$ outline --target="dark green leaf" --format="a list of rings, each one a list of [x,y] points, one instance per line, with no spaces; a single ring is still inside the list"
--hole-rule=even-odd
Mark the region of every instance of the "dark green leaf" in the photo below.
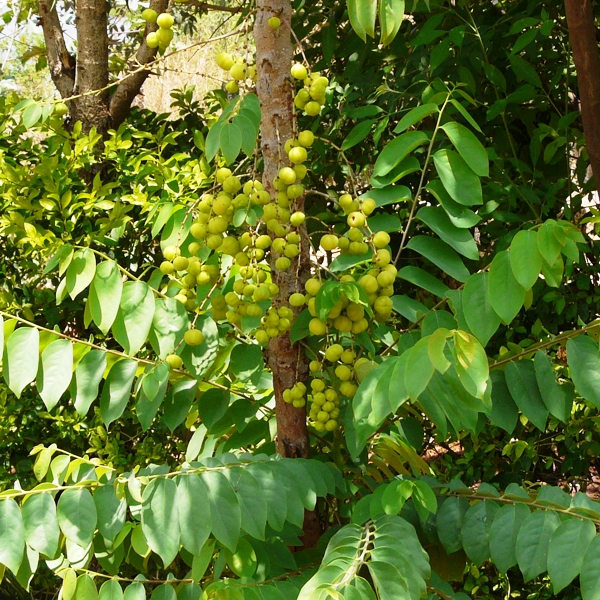
[[[480,340],[481,344],[485,347],[492,336],[496,331],[500,324],[500,318],[492,307],[489,285],[489,273],[482,272],[471,275],[465,284],[462,296],[462,306],[467,324],[473,334]]]
[[[506,377],[506,382],[515,403],[527,418],[539,429],[544,432],[548,415],[548,411],[541,396],[537,383],[534,365],[532,360],[521,360],[517,362],[512,362],[508,364],[505,371]]]
[[[584,335],[568,340],[567,345],[567,357],[572,379],[577,390],[582,397],[593,404],[600,409],[600,352],[598,343],[588,336]]]
[[[112,367],[108,375],[104,384],[100,401],[100,412],[102,419],[107,427],[122,415],[130,396],[132,383],[138,366],[137,361],[126,359],[119,359]]]

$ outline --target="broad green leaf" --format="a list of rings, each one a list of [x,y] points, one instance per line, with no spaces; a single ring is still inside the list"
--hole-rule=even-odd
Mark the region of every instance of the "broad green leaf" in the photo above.
[[[72,344],[69,340],[59,339],[49,344],[43,352],[41,358],[40,372],[38,373],[37,382],[39,393],[48,411],[53,409],[69,386],[73,373],[73,348]]]
[[[435,113],[439,112],[439,107],[433,103],[428,103],[416,107],[411,110],[405,115],[402,118],[394,130],[394,133],[399,134],[419,122],[423,119]]]
[[[581,569],[580,578],[581,592],[583,600],[600,600],[600,536],[596,536],[589,545],[585,554]]]
[[[117,265],[113,260],[101,262],[97,267],[95,276],[91,284],[88,299],[91,314],[92,318],[102,333],[106,335],[114,322],[120,304],[123,286],[122,277]]]
[[[406,247],[419,253],[430,261],[451,277],[463,283],[466,281],[470,274],[459,256],[452,248],[442,241],[436,238],[429,236],[418,235],[411,238]]]
[[[172,585],[167,584],[163,584],[156,587],[153,591],[151,596],[151,600],[177,600],[177,596],[175,591]]]
[[[408,352],[408,354],[404,376],[404,381],[408,395],[413,401],[417,400],[419,396],[425,389],[434,373],[435,369],[429,356],[429,339],[423,338],[412,347]]]
[[[166,394],[169,379],[170,369],[167,363],[161,363],[157,365],[148,365],[145,372],[141,377],[142,381],[138,393],[136,405],[136,414],[144,432],[150,427],[163,400]]]
[[[224,475],[216,470],[212,472],[202,472],[201,477],[207,489],[210,509],[212,532],[216,539],[234,553],[240,535],[241,519],[240,507],[235,493],[230,483]]]
[[[417,217],[438,235],[441,239],[452,247],[460,254],[472,260],[479,260],[479,254],[476,243],[470,233],[465,229],[461,229],[453,225],[443,208],[437,207],[425,206],[418,211]]]
[[[180,539],[180,531],[177,507],[177,484],[171,479],[160,477],[152,480],[144,490],[141,514],[143,532],[148,544],[152,550],[161,557],[166,568],[170,565],[179,551]]]
[[[208,134],[206,138],[206,157],[208,161],[212,161],[218,151],[220,147],[220,133],[223,128],[225,123],[220,119],[210,127]]]
[[[480,177],[489,177],[489,161],[487,153],[484,147],[474,134],[467,128],[457,122],[453,121],[440,126],[444,131],[462,158],[472,171]]]
[[[112,330],[115,339],[124,349],[127,354],[135,355],[146,342],[153,320],[155,305],[154,293],[146,283],[137,281],[129,281],[124,284],[119,309]]]
[[[61,589],[61,598],[65,600],[71,600],[75,597],[75,593],[77,584],[77,575],[74,569],[68,568],[62,575],[63,579],[63,583]]]
[[[30,496],[23,504],[22,509],[22,517],[24,525],[24,535],[28,546],[48,558],[53,558],[58,548],[59,538],[60,533],[58,524],[55,501],[49,493],[42,493]]]
[[[436,525],[440,541],[448,553],[455,552],[462,548],[461,537],[461,532],[465,515],[469,508],[469,503],[465,498],[457,497],[449,497],[443,502],[438,510],[436,518]]]
[[[66,289],[72,299],[74,299],[84,290],[89,286],[93,279],[96,271],[96,262],[94,253],[90,249],[86,248],[75,252],[72,260],[66,272]]]
[[[518,231],[511,243],[509,256],[512,270],[516,279],[526,290],[531,288],[537,280],[542,268],[543,260],[538,248],[537,233],[531,230]]]
[[[194,347],[186,345],[180,354],[181,357],[187,370],[200,380],[210,368],[217,356],[219,348],[219,335],[215,321],[207,315],[198,318],[196,322],[196,328],[201,329],[205,338],[203,344]]]
[[[247,381],[264,369],[264,364],[262,348],[256,344],[239,344],[234,347],[231,353],[230,359],[229,368],[235,380],[240,381]]]
[[[408,265],[408,266],[403,267],[398,271],[397,276],[410,282],[419,287],[420,287],[441,298],[445,298],[448,287],[442,282],[434,276],[418,267]]]
[[[99,600],[123,600],[123,592],[121,586],[118,581],[112,579],[103,583],[100,589],[99,594]]]
[[[359,121],[352,129],[344,140],[341,147],[343,151],[345,151],[353,147],[363,141],[369,134],[376,120],[365,120],[363,121]]]
[[[13,499],[9,498],[0,500],[0,563],[8,568],[16,575],[19,569],[24,554],[25,546],[25,534],[23,521],[20,508]]]
[[[373,176],[379,177],[387,174],[407,156],[414,150],[425,143],[430,142],[428,137],[423,131],[409,131],[401,135],[385,146],[379,155],[375,163],[373,170]]]
[[[57,513],[59,526],[66,538],[84,548],[88,546],[92,540],[97,521],[97,513],[95,504],[92,496],[90,492],[87,488],[71,488],[64,491],[60,497],[57,506]]]
[[[506,505],[500,508],[495,516],[489,532],[489,546],[491,558],[501,573],[506,573],[507,570],[517,564],[516,549],[517,536],[522,525],[530,514],[529,508],[523,504],[516,504],[514,505]]]
[[[35,379],[38,368],[39,354],[39,334],[38,330],[34,328],[22,327],[14,331],[6,343],[6,351],[3,358],[3,372],[6,383],[16,396],[20,397],[23,389]]]
[[[453,352],[455,359],[455,368],[461,383],[469,394],[477,398],[484,399],[488,385],[489,373],[488,358],[483,348],[474,336],[463,332],[457,331],[454,335],[454,345]]]
[[[469,167],[459,154],[447,149],[441,149],[434,154],[433,158],[436,170],[444,187],[452,199],[461,205],[470,206],[483,204],[482,190],[480,179]]]
[[[105,539],[112,542],[122,530],[126,521],[127,504],[125,498],[119,499],[116,494],[114,485],[107,484],[96,489],[94,493],[93,497],[97,512],[97,526],[99,531]]]
[[[425,187],[441,205],[448,219],[453,226],[462,229],[468,229],[478,224],[482,220],[477,214],[465,206],[458,203],[452,199],[438,178],[429,182]]]
[[[256,479],[250,474],[246,468],[233,468],[227,470],[225,473],[234,489],[237,491],[241,514],[241,528],[256,539],[265,540],[265,529],[267,521],[267,504],[261,487]]]
[[[400,571],[396,566],[387,562],[377,561],[370,560],[367,564],[368,569],[377,590],[380,600],[397,600],[403,598],[414,598],[418,592],[410,589],[410,585],[405,574]]]
[[[556,513],[549,511],[540,511],[529,515],[522,525],[517,536],[516,551],[517,562],[523,574],[525,582],[529,581],[547,570],[548,549],[551,537],[560,524],[560,520]]]
[[[41,118],[42,117],[43,109],[42,105],[38,104],[37,102],[33,102],[26,107],[23,112],[22,119],[23,126],[28,129],[36,125]]]
[[[128,359],[119,359],[112,367],[108,375],[104,384],[100,401],[100,413],[103,421],[107,427],[122,415],[130,396],[132,383],[138,366],[136,361]]]
[[[198,584],[194,583],[190,583],[182,586],[179,591],[177,595],[177,600],[200,600],[202,595],[202,590]]]
[[[489,274],[484,272],[471,275],[465,284],[462,296],[462,306],[467,324],[472,333],[480,340],[481,344],[485,347],[492,336],[496,331],[500,324],[500,318],[493,309],[490,291],[489,280]]]
[[[75,396],[74,405],[78,413],[82,416],[86,415],[91,404],[98,395],[98,389],[106,367],[106,353],[98,349],[91,349],[80,361],[75,371],[75,380],[76,390],[71,392],[71,397]]]
[[[483,501],[477,503],[470,507],[464,517],[461,531],[462,545],[468,557],[478,566],[490,558],[490,544],[489,544],[491,528],[494,518],[499,508],[496,503],[489,501]]]
[[[518,416],[518,410],[511,395],[506,383],[504,372],[499,370],[493,370],[490,374],[492,385],[492,410],[489,416],[490,421],[495,425],[502,428],[508,433],[512,433],[516,427]]]
[[[361,39],[366,40],[366,34],[374,38],[374,30],[377,11],[377,0],[348,0],[348,13],[351,24],[354,30]]]
[[[511,267],[509,253],[508,251],[502,251],[495,256],[490,266],[488,282],[489,288],[489,294],[492,308],[505,324],[509,324],[522,308],[525,298],[526,291],[517,280],[514,275]]]
[[[421,303],[404,295],[397,295],[392,296],[393,308],[394,310],[410,321],[414,323],[420,318],[428,312],[428,309]]]
[[[195,398],[197,382],[192,379],[185,379],[174,383],[168,389],[167,396],[163,403],[163,420],[167,427],[172,431],[184,421]]]
[[[443,327],[435,331],[429,336],[428,345],[428,352],[430,360],[435,369],[443,375],[451,365],[450,361],[446,358],[445,354],[446,344],[449,331]]]
[[[521,360],[517,362],[512,362],[508,364],[505,370],[506,382],[515,403],[527,418],[539,429],[545,431],[546,423],[548,416],[548,411],[544,403],[538,387],[533,360]]]
[[[1,362],[3,357],[4,349],[4,320],[1,314],[0,316],[0,364]]]
[[[177,479],[177,508],[181,537],[181,542],[184,548],[194,555],[200,553],[211,532],[211,516],[207,490],[201,478],[196,474],[181,474]]]
[[[189,321],[186,310],[183,304],[173,298],[158,298],[156,302],[149,339],[153,349],[161,359],[173,352],[175,348],[181,341],[189,325]]]
[[[90,576],[86,574],[81,574],[77,579],[77,583],[75,595],[75,600],[98,600],[98,592],[94,580]]]
[[[576,389],[583,398],[600,408],[600,351],[598,343],[588,336],[583,335],[567,341],[567,357],[572,379]]]
[[[520,56],[515,54],[510,56],[509,60],[513,71],[519,80],[525,81],[535,87],[542,88],[541,80],[535,68],[530,63]]]
[[[405,0],[380,0],[379,5],[379,20],[381,31],[380,44],[385,45],[391,43],[395,38],[404,18]]]
[[[267,508],[267,521],[272,528],[277,531],[281,531],[284,526],[288,512],[288,505],[285,492],[283,493],[283,487],[281,482],[277,482],[273,477],[273,473],[268,466],[259,463],[248,465],[248,471],[256,480],[262,489]]]
[[[562,247],[555,234],[556,228],[556,221],[549,219],[543,223],[537,232],[537,241],[539,251],[543,258],[549,265],[553,265],[560,255],[561,253]]]
[[[590,521],[573,518],[565,521],[555,530],[550,541],[548,553],[548,573],[550,575],[555,595],[570,584],[580,572],[586,552],[596,533],[595,525]]]
[[[551,414],[562,422],[566,423],[570,416],[572,404],[572,398],[567,392],[564,387],[558,384],[555,374],[553,370],[551,361],[543,351],[539,350],[536,354],[534,360],[535,372],[538,385],[543,401]]]
[[[231,164],[238,156],[242,147],[242,133],[237,125],[233,123],[225,123],[221,129],[219,138],[220,148],[225,159],[227,165]]]
[[[241,148],[247,156],[252,156],[256,146],[258,128],[248,116],[248,112],[245,114],[239,114],[234,117],[233,122],[238,128],[242,137]]]
[[[231,396],[228,391],[215,388],[211,388],[200,396],[200,400],[198,404],[198,412],[202,422],[210,432],[215,424],[225,415],[230,404]]]

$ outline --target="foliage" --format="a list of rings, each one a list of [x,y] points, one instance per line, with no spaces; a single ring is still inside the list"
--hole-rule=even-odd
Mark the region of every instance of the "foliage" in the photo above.
[[[584,215],[583,202],[591,190],[578,112],[570,105],[576,89],[563,16],[553,2],[514,2],[447,5],[441,2],[379,3],[351,0],[346,9],[332,3],[300,7],[292,23],[313,76],[297,83],[297,132],[311,131],[316,139],[307,148],[307,175],[278,190],[286,197],[262,201],[258,182],[262,159],[256,149],[261,114],[246,61],[240,96],[219,89],[199,104],[188,89],[174,95],[180,119],[138,112],[107,138],[64,129],[57,114],[33,116],[32,103],[3,97],[0,166],[2,259],[1,335],[3,443],[10,452],[0,504],[0,564],[24,587],[40,585],[33,577],[43,563],[61,578],[61,598],[304,598],[437,598],[495,597],[510,593],[597,599],[599,503],[584,493],[600,449],[597,420],[600,365],[597,325],[595,209]],[[310,378],[299,377],[287,398],[299,412],[308,403],[313,457],[289,459],[275,455],[276,408],[272,373],[260,344],[287,331],[312,362]],[[307,290],[294,270],[296,299],[282,298],[269,286],[283,269],[286,246],[300,244],[313,264]],[[244,181],[245,204],[223,209],[226,236],[213,243],[204,228],[230,175],[227,165]],[[316,549],[303,546],[306,511],[317,513],[323,534]],[[293,218],[295,185],[303,185],[306,218]],[[283,252],[254,243],[266,231]],[[196,259],[204,279],[185,282]],[[302,89],[319,105],[311,117]],[[188,343],[190,329],[203,332],[200,343]],[[254,297],[263,283],[268,296]],[[364,318],[363,331],[351,329]]]

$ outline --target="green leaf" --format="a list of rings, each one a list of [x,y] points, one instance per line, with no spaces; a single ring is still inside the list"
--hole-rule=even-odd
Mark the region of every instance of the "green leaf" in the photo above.
[[[129,281],[124,284],[120,306],[112,329],[115,340],[122,346],[127,354],[135,355],[146,342],[153,320],[155,305],[154,295],[150,287],[145,282]]]
[[[429,356],[429,338],[421,338],[408,352],[408,354],[404,376],[404,381],[408,395],[413,401],[417,400],[419,396],[425,389],[434,373],[435,369]]]
[[[94,253],[89,248],[76,251],[66,273],[66,289],[72,299],[74,299],[84,290],[89,286],[93,279],[96,271],[96,262]]]
[[[103,583],[100,589],[99,596],[99,600],[123,600],[123,592],[121,587],[118,581],[112,579]]]
[[[206,159],[210,162],[214,158],[218,151],[220,147],[220,133],[226,123],[220,119],[211,126],[206,139]]]
[[[554,594],[557,594],[571,583],[580,573],[586,552],[596,533],[595,525],[590,521],[573,518],[563,522],[554,532],[550,541],[548,553],[548,570],[553,586]]]
[[[512,70],[520,81],[524,81],[538,88],[542,88],[543,87],[539,76],[536,70],[528,61],[517,55],[511,55],[509,58]]]
[[[600,409],[600,351],[598,343],[588,336],[584,335],[568,340],[567,345],[567,357],[571,375],[574,384],[577,390],[582,397],[593,404]]]
[[[23,327],[15,330],[6,342],[6,351],[3,358],[3,372],[6,383],[16,396],[20,398],[23,389],[35,379],[38,368],[39,354],[39,334],[38,330],[34,328]]]
[[[163,584],[156,587],[152,593],[151,600],[177,600],[177,596],[174,589],[171,585],[167,584]]]
[[[143,431],[146,431],[150,426],[166,394],[170,372],[169,366],[165,362],[158,365],[148,365],[145,372],[142,376],[141,383],[136,404],[136,412]]]
[[[510,262],[509,251],[502,251],[495,256],[490,266],[488,282],[489,286],[489,294],[492,308],[505,324],[509,324],[518,313],[523,305],[525,298],[526,291],[517,280],[514,276]]]
[[[177,505],[177,484],[171,479],[161,477],[152,480],[144,490],[141,513],[143,533],[150,548],[160,556],[166,569],[176,557],[179,550],[180,538],[180,532]]]
[[[418,301],[404,295],[396,295],[392,297],[393,309],[410,321],[414,323],[421,317],[427,313],[429,309],[419,302]]]
[[[441,238],[445,242],[453,248],[460,254],[472,260],[479,260],[479,254],[476,243],[470,233],[465,229],[461,229],[453,225],[443,208],[438,207],[424,206],[418,212],[416,216]]]
[[[115,261],[109,260],[101,263],[97,266],[95,276],[91,284],[88,298],[88,302],[92,318],[102,333],[106,335],[110,329],[116,317],[121,300],[123,285],[121,274]]]
[[[75,595],[75,600],[98,600],[98,592],[94,580],[90,576],[86,574],[81,574],[77,579],[77,583]]]
[[[288,503],[285,492],[283,494],[282,482],[278,482],[274,479],[272,470],[266,465],[256,463],[248,466],[248,471],[256,480],[263,491],[262,492],[266,502],[267,510],[267,520],[270,526],[276,531],[281,531],[285,524],[286,518],[288,515]]]
[[[263,491],[258,482],[246,468],[232,468],[225,472],[232,486],[237,492],[241,515],[241,528],[256,539],[265,540],[265,529],[267,521],[267,506]]]
[[[566,423],[570,416],[572,403],[572,397],[568,395],[564,387],[558,384],[555,374],[552,368],[552,364],[550,360],[541,349],[536,354],[534,360],[535,373],[538,385],[543,401],[551,414],[562,422]]]
[[[447,149],[440,149],[433,156],[435,167],[444,187],[452,199],[458,203],[463,205],[470,206],[483,204],[481,184],[479,178],[469,167],[459,154]]]
[[[538,248],[537,233],[531,230],[524,230],[518,232],[513,239],[510,248],[510,262],[515,278],[525,290],[530,289],[537,280],[542,268],[543,260]]]
[[[28,129],[36,125],[41,118],[42,117],[43,109],[42,105],[38,104],[37,102],[33,102],[24,109],[22,117],[22,122],[25,128]]]
[[[451,277],[463,283],[468,279],[470,273],[458,255],[454,250],[441,240],[428,236],[417,235],[411,238],[406,247],[419,253],[430,261]]]
[[[238,500],[232,486],[224,475],[216,470],[212,472],[202,472],[201,477],[207,489],[210,509],[212,532],[216,539],[231,551],[235,551],[240,534],[241,516]]]
[[[474,336],[457,330],[454,335],[454,340],[453,354],[455,358],[455,368],[460,381],[468,393],[476,398],[483,399],[485,398],[488,385],[489,373],[488,358],[483,348]]]
[[[76,393],[70,395],[75,396],[74,406],[78,413],[82,416],[86,415],[91,404],[98,395],[98,388],[106,367],[106,353],[98,349],[91,349],[80,361],[75,371],[75,375]]]
[[[468,208],[454,201],[450,196],[439,179],[436,179],[429,182],[425,187],[434,197],[438,201],[445,212],[451,224],[460,229],[467,229],[479,223],[481,219],[477,214]]]
[[[459,123],[452,121],[440,126],[444,131],[464,161],[473,172],[480,177],[489,177],[489,161],[487,153],[485,149],[474,134],[470,130]]]
[[[201,478],[195,474],[183,474],[177,478],[177,508],[182,546],[192,554],[196,555],[200,553],[211,532],[211,517],[207,490]]]
[[[404,279],[420,287],[441,298],[445,298],[449,288],[447,286],[434,276],[418,267],[411,266],[410,265],[402,268],[397,272],[397,277]]]
[[[163,420],[167,427],[172,431],[184,421],[195,398],[197,382],[192,379],[184,379],[174,383],[169,387],[165,401],[163,403]]]
[[[100,401],[100,414],[104,423],[107,427],[122,415],[130,396],[132,383],[138,366],[136,361],[128,359],[120,359],[114,364],[109,373],[104,384]]]
[[[97,521],[97,513],[94,501],[90,491],[86,488],[71,488],[64,491],[60,497],[57,506],[57,510],[58,522],[61,530],[67,539],[84,548],[88,546],[92,540]]]
[[[239,114],[232,120],[233,124],[237,126],[242,136],[241,148],[247,156],[252,156],[255,150],[258,132],[258,128],[247,115],[248,113],[244,114]]]
[[[210,433],[213,428],[225,414],[230,404],[231,396],[228,391],[216,388],[211,388],[202,394],[198,406],[198,412],[202,422],[207,428]]]
[[[497,566],[501,573],[506,573],[509,569],[517,564],[516,548],[517,536],[522,525],[528,517],[530,513],[529,508],[523,504],[518,504],[514,505],[506,505],[500,508],[495,516],[489,532],[489,542],[490,554],[493,562]]]
[[[68,568],[63,575],[63,582],[61,590],[61,598],[65,600],[71,600],[75,597],[75,593],[77,584],[77,577],[76,573],[72,568]]]
[[[186,345],[180,354],[181,357],[187,370],[194,375],[197,379],[201,379],[211,366],[217,355],[219,348],[219,334],[216,324],[213,319],[205,315],[199,317],[196,322],[196,328],[201,329],[205,338],[204,342],[198,346],[193,346]]]
[[[146,600],[146,595],[144,586],[140,583],[133,583],[127,587],[124,592],[124,600]]]
[[[469,508],[469,503],[465,498],[455,497],[448,497],[442,504],[438,510],[436,518],[436,525],[439,538],[447,553],[452,553],[457,551],[462,548],[461,537],[461,532],[465,515]]]
[[[347,4],[350,22],[355,32],[365,41],[367,35],[374,38],[374,33],[375,21],[377,13],[377,0],[348,0]]]
[[[516,553],[518,565],[522,572],[525,582],[529,581],[540,574],[546,571],[547,567],[548,550],[551,537],[560,524],[560,520],[556,513],[549,511],[539,511],[530,515],[522,525],[517,536]]]
[[[155,303],[155,307],[149,339],[153,349],[162,360],[169,354],[173,353],[174,349],[181,341],[189,325],[187,312],[183,304],[173,298],[158,298]]]
[[[28,546],[48,558],[54,558],[58,549],[59,537],[60,533],[58,523],[55,503],[50,493],[43,493],[30,496],[22,505],[22,516],[24,527],[24,535]]]
[[[557,228],[556,222],[551,219],[543,223],[537,232],[537,240],[539,252],[548,265],[552,265],[556,262],[560,255],[562,250],[562,246],[556,237],[555,232]]]
[[[380,0],[379,7],[379,19],[381,30],[381,34],[380,43],[385,46],[392,42],[395,38],[398,32],[404,18],[405,4],[405,0]]]
[[[499,370],[495,370],[490,373],[492,384],[492,410],[489,416],[490,421],[495,425],[502,428],[508,433],[512,433],[516,427],[518,416],[518,410],[511,395],[506,383],[504,372]]]
[[[234,347],[231,353],[229,368],[235,380],[242,381],[247,381],[264,369],[264,364],[262,348],[256,344],[239,344]]]
[[[416,107],[409,111],[400,121],[394,130],[394,133],[399,134],[406,130],[410,127],[418,123],[425,118],[440,111],[437,104],[431,103],[427,103]]]
[[[585,554],[581,568],[580,579],[581,592],[583,600],[600,600],[600,536],[596,536],[589,545]]]
[[[462,544],[465,551],[470,560],[477,566],[481,566],[481,564],[490,558],[490,537],[491,527],[495,516],[499,508],[496,503],[489,501],[483,501],[477,503],[470,507],[464,517],[461,532]]]
[[[114,485],[107,484],[95,490],[93,497],[97,513],[97,526],[99,531],[105,539],[111,542],[116,538],[123,528],[125,523],[127,510],[127,504],[125,498],[119,499],[116,494]]]
[[[545,431],[546,423],[548,416],[548,411],[541,396],[537,383],[534,365],[532,360],[521,360],[517,362],[512,362],[508,364],[505,371],[506,377],[506,382],[515,403],[527,418],[540,430]]]
[[[25,546],[25,531],[20,509],[16,502],[12,498],[0,500],[0,564],[4,565],[8,568],[16,575],[19,569],[24,554]]]
[[[73,373],[73,348],[72,343],[68,340],[58,339],[49,344],[43,352],[41,358],[40,372],[38,373],[37,382],[39,393],[48,411],[53,409],[69,386]]]
[[[424,144],[430,142],[428,137],[423,131],[409,131],[396,138],[384,147],[376,161],[373,170],[373,177],[380,177],[388,173],[415,149]]]
[[[365,139],[371,131],[372,127],[376,120],[364,120],[355,125],[344,140],[341,147],[343,151],[345,151],[353,147]]]
[[[237,125],[233,123],[225,123],[221,129],[219,139],[221,149],[227,165],[233,163],[239,154],[242,147],[242,133]]]
[[[472,333],[480,340],[481,344],[485,347],[492,336],[496,331],[500,324],[500,318],[494,310],[493,311],[489,283],[489,273],[482,272],[471,275],[465,284],[462,296],[462,306],[467,324]]]

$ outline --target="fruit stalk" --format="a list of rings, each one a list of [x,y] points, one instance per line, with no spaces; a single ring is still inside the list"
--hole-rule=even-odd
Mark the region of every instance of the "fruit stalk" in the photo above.
[[[291,23],[292,10],[290,0],[258,0],[254,32],[256,43],[257,65],[257,94],[260,100],[262,112],[261,131],[261,149],[264,162],[263,184],[273,198],[276,194],[273,182],[282,166],[290,166],[284,146],[285,141],[293,137],[293,86],[290,74],[293,52],[290,32],[287,27],[272,28],[267,21],[274,16],[280,17],[283,22]],[[309,457],[309,442],[305,408],[297,408],[283,400],[283,392],[290,389],[298,382],[306,383],[308,374],[308,361],[301,346],[290,343],[289,332],[270,340],[267,352],[269,364],[273,374],[277,421],[277,452],[284,457]],[[294,293],[302,290],[309,273],[308,241],[305,223],[296,228],[301,237],[300,254],[291,260],[291,267],[281,272],[276,267],[277,252],[271,252],[271,264],[273,281],[279,286],[279,295],[272,300],[275,307],[287,304],[288,298]],[[304,197],[295,198],[293,210],[304,211]],[[295,309],[296,315],[301,309]]]

